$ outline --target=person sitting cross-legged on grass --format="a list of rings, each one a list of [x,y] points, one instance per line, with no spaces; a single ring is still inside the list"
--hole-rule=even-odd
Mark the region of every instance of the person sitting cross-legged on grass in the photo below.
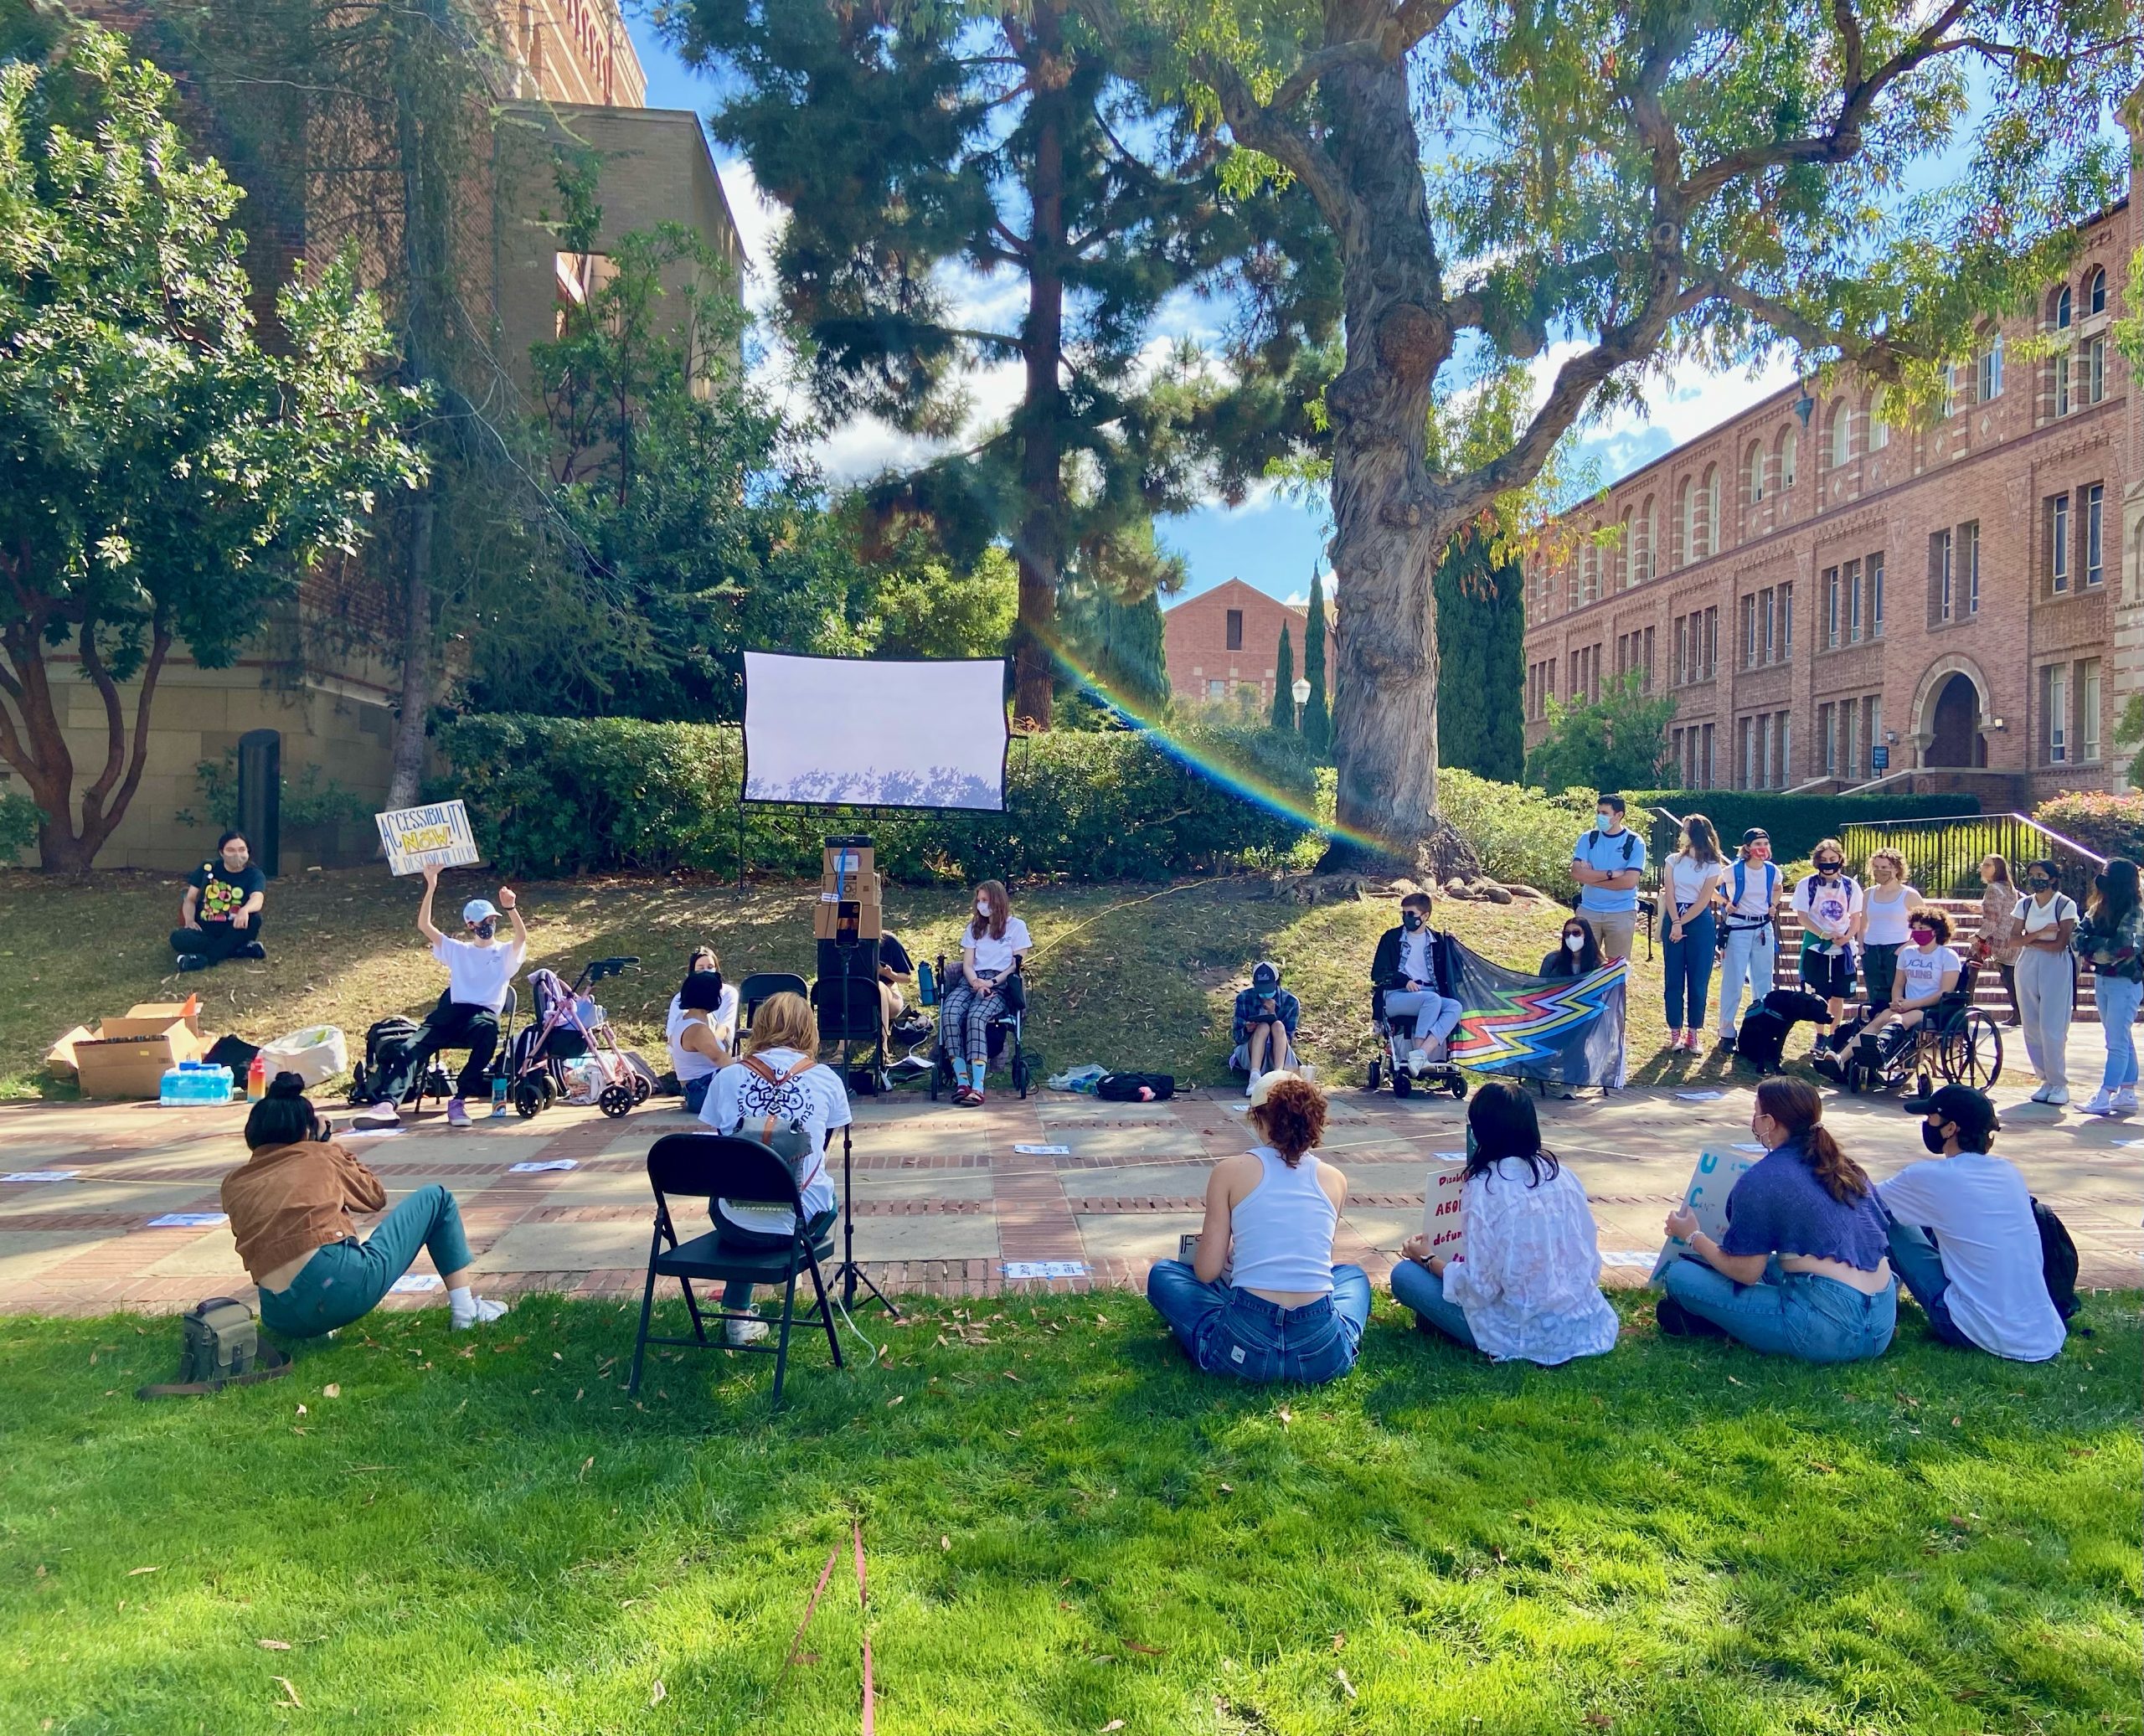
[[[1262,1075],[1254,1088],[1248,1119],[1266,1143],[1218,1162],[1207,1185],[1203,1226],[1193,1263],[1168,1259],[1155,1264],[1149,1276],[1147,1296],[1201,1370],[1254,1382],[1293,1380],[1318,1384],[1344,1374],[1354,1365],[1372,1301],[1368,1276],[1359,1266],[1332,1263],[1333,1234],[1345,1194],[1344,1177],[1314,1154],[1327,1115],[1326,1095],[1313,1081],[1276,1070]]]
[[[260,1319],[273,1331],[290,1337],[317,1337],[350,1324],[371,1311],[411,1265],[420,1249],[428,1250],[447,1290],[451,1324],[456,1330],[496,1319],[508,1311],[505,1303],[475,1296],[470,1285],[470,1252],[454,1195],[437,1184],[417,1189],[386,1213],[366,1239],[359,1241],[353,1214],[380,1212],[388,1202],[378,1176],[328,1135],[296,1073],[280,1073],[250,1113],[244,1133],[251,1156],[224,1178],[220,1194],[242,1263],[260,1290]]]
[[[266,877],[251,861],[249,841],[237,831],[226,831],[219,840],[217,858],[204,862],[189,876],[182,902],[181,926],[170,934],[170,942],[181,971],[203,971],[228,959],[263,960],[266,956],[260,940]]]
[[[1768,1153],[1739,1178],[1726,1200],[1727,1233],[1718,1243],[1700,1230],[1696,1213],[1681,1205],[1667,1216],[1666,1234],[1687,1244],[1692,1253],[1670,1261],[1660,1280],[1667,1293],[1656,1309],[1661,1331],[1670,1336],[1728,1336],[1760,1351],[1818,1363],[1875,1358],[1889,1347],[1895,1327],[1898,1285],[1888,1261],[1889,1225],[1868,1178],[1822,1125],[1822,1100],[1815,1088],[1802,1080],[1775,1074],[1758,1084],[1750,1131]]]
[[[2063,1349],[2067,1329],[2049,1293],[2031,1195],[2017,1166],[1991,1153],[1999,1122],[1994,1105],[1982,1092],[1953,1083],[1902,1105],[1924,1118],[1920,1137],[1933,1157],[1911,1164],[1875,1189],[1889,1222],[1890,1261],[1926,1315],[1931,1333],[1943,1342],[2023,1362],[2044,1362]]]
[[[1522,1359],[1548,1366],[1608,1352],[1616,1345],[1619,1321],[1598,1286],[1601,1266],[1595,1223],[1583,1184],[1542,1146],[1533,1102],[1520,1084],[1498,1079],[1482,1086],[1469,1105],[1463,1200],[1464,1254],[1447,1261],[1420,1232],[1405,1241],[1389,1282],[1394,1298],[1415,1311],[1421,1328],[1435,1330],[1497,1359]]]

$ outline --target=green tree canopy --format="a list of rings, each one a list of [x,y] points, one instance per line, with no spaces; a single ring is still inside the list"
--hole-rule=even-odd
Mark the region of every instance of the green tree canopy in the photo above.
[[[46,868],[83,871],[124,815],[142,777],[158,681],[175,644],[206,667],[227,664],[323,551],[355,549],[378,489],[420,481],[423,467],[394,427],[418,401],[369,383],[389,343],[378,307],[357,291],[348,260],[315,265],[279,296],[279,341],[272,349],[255,337],[232,217],[240,196],[216,162],[194,157],[167,116],[172,82],[107,32],[71,33],[48,59],[0,64],[0,445],[9,458],[0,475],[0,751],[43,811],[39,849]],[[76,796],[61,682],[88,682],[100,703],[106,739],[96,775]],[[130,722],[122,687],[137,683]]]
[[[1526,780],[1553,794],[1573,788],[1595,791],[1652,788],[1667,757],[1667,732],[1677,708],[1673,698],[1646,696],[1636,671],[1605,687],[1599,699],[1548,700],[1549,734],[1526,758]]]
[[[1519,782],[1523,767],[1524,595],[1523,565],[1509,552],[1499,556],[1494,538],[1484,528],[1466,531],[1448,544],[1435,574],[1440,677],[1437,696],[1440,762],[1501,783]]]

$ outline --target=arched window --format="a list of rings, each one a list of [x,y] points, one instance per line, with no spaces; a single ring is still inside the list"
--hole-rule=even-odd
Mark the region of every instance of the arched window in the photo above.
[[[1686,476],[1678,487],[1677,513],[1678,564],[1686,565],[1696,559],[1696,493],[1694,482]]]
[[[1700,544],[1703,553],[1708,557],[1719,552],[1720,545],[1720,487],[1718,466],[1711,465],[1706,468],[1699,506],[1701,520]]]
[[[2085,294],[2085,312],[2088,317],[2104,312],[2106,304],[2106,274],[2103,267],[2095,267],[2088,279]]]
[[[1870,394],[1868,406],[1868,446],[1871,453],[1888,448],[1891,431],[1888,418],[1888,388],[1879,384]]]
[[[2004,346],[2002,336],[1999,331],[1987,337],[1977,359],[1977,402],[1987,403],[2001,396],[2004,382]]]
[[[1629,589],[1635,582],[1631,543],[1634,526],[1626,511],[1620,521],[1619,533],[1612,559],[1612,574],[1613,588],[1619,590]]]
[[[1791,489],[1796,486],[1798,475],[1798,430],[1790,424],[1778,437],[1780,486],[1784,489]]]
[[[1655,576],[1657,541],[1656,504],[1652,496],[1645,498],[1636,523],[1633,568],[1633,583],[1639,584],[1648,582]]]
[[[1843,466],[1849,461],[1852,451],[1852,408],[1844,399],[1834,403],[1830,415],[1827,462],[1833,468]]]
[[[2067,330],[2073,322],[2073,304],[2070,287],[2066,284],[2055,290],[2050,306],[2049,323],[2055,330]]]
[[[1766,456],[1760,442],[1753,441],[1748,448],[1746,457],[1748,499],[1753,506],[1762,502],[1765,497],[1768,468]]]

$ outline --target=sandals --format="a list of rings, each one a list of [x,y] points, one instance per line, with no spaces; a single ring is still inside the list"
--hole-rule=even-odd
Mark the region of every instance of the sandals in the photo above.
[[[956,1106],[979,1107],[983,1105],[985,1100],[983,1095],[972,1088],[963,1084],[954,1094],[951,1100]]]

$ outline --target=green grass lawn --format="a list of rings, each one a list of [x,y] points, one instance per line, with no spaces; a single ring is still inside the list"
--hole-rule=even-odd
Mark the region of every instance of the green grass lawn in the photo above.
[[[322,1020],[342,1025],[357,1051],[369,1023],[390,1012],[423,1012],[445,981],[413,927],[418,885],[373,868],[297,876],[274,886],[268,912],[270,959],[181,977],[164,939],[176,920],[178,877],[116,871],[77,883],[21,872],[0,873],[0,902],[11,917],[0,955],[12,1003],[0,1018],[0,1097],[49,1094],[42,1056],[72,1024],[142,1002],[202,993],[204,1029],[235,1031],[256,1042]],[[1049,887],[1019,891],[1016,904],[1037,940],[1032,1042],[1053,1071],[1087,1061],[1215,1081],[1223,1076],[1232,997],[1260,957],[1276,957],[1304,1007],[1301,1044],[1309,1060],[1350,1076],[1369,1059],[1367,976],[1377,936],[1396,920],[1396,899],[1309,906],[1262,894],[1267,883],[1248,878],[1155,885]],[[642,972],[606,985],[603,997],[630,1039],[659,1053],[662,1014],[693,943],[714,945],[732,981],[755,970],[814,971],[809,911],[816,886],[729,887],[656,877],[524,886],[533,960],[568,976],[590,956],[634,952],[647,961]],[[1439,902],[1436,920],[1487,956],[1530,971],[1555,941],[1561,907]],[[1719,1076],[1727,1062],[1664,1054],[1660,966],[1639,949],[1629,1004],[1634,1081]],[[886,919],[920,958],[952,949],[968,901],[962,888],[889,889]],[[447,877],[442,912],[496,886],[466,870]]]
[[[860,1519],[868,1548],[879,1728],[891,1733],[1664,1733],[2136,1732],[2141,1725],[2137,1299],[2099,1296],[2087,1309],[2098,1330],[2049,1366],[2019,1367],[1936,1347],[1912,1324],[1879,1365],[1816,1370],[1656,1336],[1642,1306],[1610,1357],[1559,1371],[1493,1367],[1407,1331],[1384,1298],[1355,1374],[1328,1389],[1238,1390],[1189,1373],[1142,1301],[1126,1296],[920,1306],[878,1365],[837,1374],[807,1347],[781,1414],[769,1414],[765,1361],[697,1354],[654,1363],[639,1408],[621,1392],[631,1316],[614,1306],[530,1300],[489,1336],[451,1337],[442,1312],[380,1318],[303,1357],[293,1378],[206,1401],[139,1404],[131,1387],[167,1375],[177,1332],[171,1322],[0,1321],[0,1731],[24,1732],[828,1733],[858,1728],[861,1630],[845,1542]],[[843,1558],[794,1666],[783,1663],[815,1578],[837,1545]]]

